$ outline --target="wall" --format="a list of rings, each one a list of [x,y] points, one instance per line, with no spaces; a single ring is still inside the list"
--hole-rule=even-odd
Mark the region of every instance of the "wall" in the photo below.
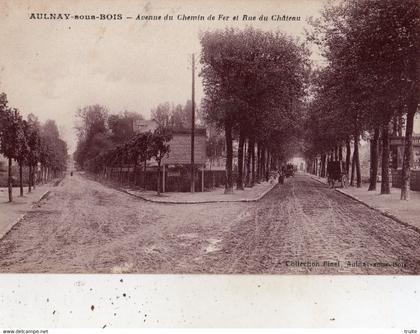
[[[410,176],[410,188],[411,190],[420,191],[420,170],[412,170]],[[392,170],[392,186],[395,187],[400,188],[401,186],[401,169],[397,169],[399,170]]]
[[[142,188],[145,180],[146,189],[156,191],[157,187],[157,171],[155,167],[148,167],[145,175],[141,166],[138,166],[134,174],[133,168],[126,167],[124,168],[108,168],[108,177],[115,182],[117,182],[121,185],[133,187],[138,187]],[[165,169],[165,192],[190,192],[190,171],[188,168],[176,167],[177,168]],[[205,191],[217,187],[224,186],[226,178],[225,171],[213,171],[205,170],[204,175],[204,185]],[[201,191],[202,181],[202,172],[197,169],[195,176],[195,189],[197,192]],[[163,169],[162,168],[160,176],[162,178]],[[161,182],[161,188],[163,183]]]
[[[169,155],[162,160],[162,164],[191,164],[191,134],[174,134],[173,139],[169,142],[170,148]],[[197,135],[196,133],[194,143],[194,159],[195,164],[206,164],[206,139],[205,135]]]

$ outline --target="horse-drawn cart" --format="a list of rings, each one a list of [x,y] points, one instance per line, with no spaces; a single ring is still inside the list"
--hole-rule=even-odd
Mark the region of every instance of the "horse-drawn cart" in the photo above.
[[[348,186],[348,180],[346,168],[345,163],[344,161],[330,161],[327,165],[327,175],[328,183],[332,189],[334,186],[336,181],[341,182],[342,187],[344,188]]]

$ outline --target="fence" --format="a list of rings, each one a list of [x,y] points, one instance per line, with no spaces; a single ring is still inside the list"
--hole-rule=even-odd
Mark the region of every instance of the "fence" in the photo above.
[[[7,187],[8,185],[8,172],[7,165],[5,168],[1,168],[0,171],[0,187]],[[14,165],[12,167],[12,185],[15,187],[19,185],[19,170],[18,166]],[[23,185],[27,187],[28,183],[29,168],[25,166],[24,168],[23,166],[23,174],[22,172],[23,180]]]
[[[34,174],[34,180],[36,184],[40,183],[47,182],[55,178],[60,178],[64,176],[64,172],[53,172],[46,169],[42,169],[41,171],[36,171]],[[0,165],[0,187],[8,187],[8,170],[6,165]],[[16,187],[20,185],[19,172],[19,167],[15,163],[12,167],[12,186]],[[29,167],[23,165],[22,172],[22,176],[23,186],[26,187],[28,186],[29,176]]]
[[[154,169],[149,168],[145,171],[138,167],[135,171],[133,167],[125,167],[121,168],[108,168],[103,177],[124,186],[143,189],[157,191],[157,180],[158,174],[157,169],[153,168]],[[163,173],[163,168],[160,172],[161,184],[161,191],[170,192],[189,192],[191,187],[190,178],[190,171],[186,168],[181,168],[177,169],[165,169],[165,176]],[[217,187],[225,185],[226,175],[224,170],[217,170],[213,171],[209,170],[204,170],[204,181],[202,171],[197,170],[195,174],[195,191],[200,192],[204,184],[204,191]]]

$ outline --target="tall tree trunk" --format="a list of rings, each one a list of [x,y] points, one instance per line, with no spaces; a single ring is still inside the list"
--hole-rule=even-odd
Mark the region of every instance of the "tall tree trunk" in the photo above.
[[[347,177],[349,177],[350,168],[351,150],[351,145],[350,140],[349,138],[346,142],[346,167]]]
[[[251,181],[250,183],[252,188],[255,184],[256,175],[255,170],[255,141],[252,142],[251,155]]]
[[[372,191],[376,190],[377,181],[378,167],[378,146],[380,131],[379,127],[374,128],[374,135],[370,142],[370,182],[369,186],[368,191]]]
[[[395,115],[392,119],[392,136],[397,136],[398,134],[398,117]]]
[[[359,147],[359,134],[357,133],[355,134],[354,145],[355,164],[356,172],[356,187],[359,188],[361,187],[361,171],[360,166]]]
[[[245,183],[248,188],[251,184],[251,158],[252,154],[251,150],[253,145],[252,141],[249,137],[248,139],[247,150],[246,169],[246,181]]]
[[[135,188],[136,184],[136,176],[137,162],[137,158],[134,163],[133,170],[133,185]]]
[[[243,184],[245,184],[245,177],[247,172],[246,169],[247,153],[247,143],[246,136],[244,136],[244,140],[243,155]]]
[[[400,136],[400,138],[403,134],[403,124],[404,120],[402,115],[399,115],[398,118],[398,136]]]
[[[19,177],[20,193],[20,197],[23,197],[24,193],[23,192],[23,170],[22,161],[20,161],[19,164]]]
[[[389,145],[389,123],[385,123],[387,124],[382,125],[382,165],[381,188],[381,194],[390,194],[389,170],[389,154],[390,150]]]
[[[261,144],[260,155],[260,182],[263,181],[264,177],[265,165],[265,149],[263,144]]]
[[[338,148],[338,160],[341,161],[343,160],[343,149],[341,143]]]
[[[271,156],[270,152],[267,148],[266,153],[267,153],[266,160],[265,172],[265,176],[267,183],[269,180],[270,168],[270,164]]]
[[[356,164],[355,162],[356,158],[355,153],[354,151],[352,157],[351,170],[350,185],[353,186],[354,186],[354,182],[355,170]]]
[[[32,170],[31,176],[32,180],[32,185],[34,191],[36,188],[36,166],[38,165],[34,164]]]
[[[257,142],[257,153],[256,172],[257,172],[256,177],[256,182],[259,183],[260,183],[260,178],[261,170],[260,172],[261,166],[261,146],[260,142]]]
[[[232,136],[232,122],[226,119],[225,124],[225,129],[226,151],[226,177],[225,190],[225,194],[233,193],[233,178],[232,167],[233,157]]]
[[[321,155],[321,177],[325,177],[326,175],[326,154],[324,153],[322,154]]]
[[[10,158],[8,158],[8,196],[9,202],[11,202],[13,201],[12,184],[12,159]]]
[[[161,188],[160,172],[161,170],[161,162],[158,158],[157,160],[158,164],[157,169],[157,195],[160,196],[161,194],[160,188]]]
[[[239,139],[238,152],[238,167],[236,184],[236,188],[239,190],[244,190],[243,181],[243,165],[244,147],[245,137],[243,131],[240,131]]]
[[[32,189],[32,178],[31,180],[32,166],[30,162],[28,168],[29,168],[28,175],[28,192],[31,193]]]
[[[409,200],[410,194],[410,176],[411,170],[412,144],[413,126],[414,122],[414,118],[417,108],[417,95],[413,97],[408,106],[407,118],[405,138],[403,164],[401,178],[401,200]]]
[[[143,173],[143,189],[146,190],[146,172],[147,164],[147,160],[144,160]]]

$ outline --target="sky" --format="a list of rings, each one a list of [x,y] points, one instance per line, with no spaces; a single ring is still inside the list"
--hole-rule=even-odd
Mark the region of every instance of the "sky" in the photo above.
[[[183,104],[191,97],[191,53],[200,54],[199,32],[227,27],[243,28],[249,25],[265,30],[279,30],[303,40],[307,16],[318,16],[324,2],[320,0],[290,1],[286,0],[264,1],[245,0],[157,1],[150,2],[125,0],[108,1],[87,0],[55,1],[1,0],[0,8],[0,91],[7,94],[10,106],[18,108],[25,115],[33,112],[42,121],[49,119],[55,120],[72,153],[75,149],[76,139],[74,128],[75,112],[78,108],[93,104],[105,105],[114,114],[125,110],[139,112],[148,118],[152,108],[165,101]],[[30,19],[32,13],[37,14],[63,13],[81,15],[122,14],[123,20],[60,20]],[[181,21],[176,19],[177,14],[211,16],[217,17],[214,21]],[[154,21],[134,20],[139,15],[159,15],[163,17],[167,14],[175,16],[173,21]],[[300,22],[271,21],[271,15],[301,16]],[[203,96],[201,80],[196,78],[196,103],[198,104]],[[232,21],[234,15],[257,16],[257,21]],[[269,21],[258,21],[260,15],[268,16]],[[218,20],[219,15],[229,16],[229,20]],[[314,54],[315,61],[320,58]]]

